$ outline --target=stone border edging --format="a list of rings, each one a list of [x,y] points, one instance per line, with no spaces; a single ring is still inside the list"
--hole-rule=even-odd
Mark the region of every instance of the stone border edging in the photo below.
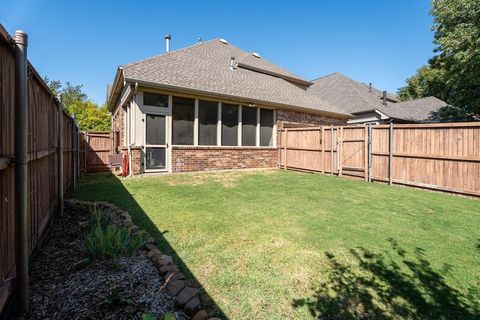
[[[147,242],[143,247],[147,252],[147,256],[152,262],[159,272],[164,281],[164,285],[161,289],[166,288],[168,293],[174,298],[174,306],[178,309],[183,310],[183,312],[194,320],[221,320],[218,318],[209,318],[206,310],[202,309],[199,294],[200,290],[194,287],[185,277],[174,262],[172,257],[164,254],[154,245],[155,239],[147,233]],[[110,203],[102,201],[94,202],[85,201],[73,199],[64,199],[68,204],[95,205],[107,210],[112,213],[123,217],[122,225],[135,234],[139,232],[140,228],[134,224],[128,212]]]

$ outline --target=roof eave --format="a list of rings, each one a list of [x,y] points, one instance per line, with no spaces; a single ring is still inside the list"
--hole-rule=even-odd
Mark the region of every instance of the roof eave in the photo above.
[[[116,73],[110,94],[107,100],[107,109],[113,112],[116,106],[116,101],[118,100],[119,96],[122,91],[124,84],[122,80],[123,76],[123,69],[120,65],[120,67],[118,67]]]
[[[237,96],[213,92],[202,90],[188,88],[172,85],[164,84],[142,80],[133,78],[125,77],[125,82],[137,83],[144,86],[155,88],[170,90],[174,90],[189,93],[211,96],[228,99],[243,100],[266,105],[282,107],[299,109],[299,111],[312,112],[328,116],[343,118],[347,119],[351,117],[351,114],[326,111],[309,108],[293,105],[278,103],[246,97]]]

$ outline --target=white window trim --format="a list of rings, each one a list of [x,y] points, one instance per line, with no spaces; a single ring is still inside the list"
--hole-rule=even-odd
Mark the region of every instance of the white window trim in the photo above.
[[[242,127],[242,105],[238,105],[238,114],[237,133],[237,146],[241,147],[242,145],[242,137],[243,139],[242,132],[243,128]]]
[[[199,131],[198,133],[199,127],[199,118],[198,120],[199,112],[199,99],[195,99],[194,106],[194,117],[193,136],[194,134],[193,140],[193,144],[194,146],[198,146],[199,144]]]
[[[217,117],[218,115],[217,130],[217,146],[221,147],[222,145],[222,103],[220,102],[218,102],[218,112]]]

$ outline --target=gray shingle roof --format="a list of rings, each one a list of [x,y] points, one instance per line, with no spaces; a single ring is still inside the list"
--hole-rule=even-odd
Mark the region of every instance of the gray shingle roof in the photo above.
[[[334,106],[317,96],[310,94],[300,87],[285,79],[308,82],[262,58],[253,57],[250,53],[241,50],[230,44],[225,44],[216,39],[122,66],[125,78],[145,82],[162,85],[182,88],[195,91],[231,96],[244,99],[290,106],[343,115],[349,114],[340,107]],[[239,62],[265,72],[258,72],[237,66],[233,71],[229,69],[231,57],[235,57],[235,63]],[[268,75],[273,72],[276,76]]]
[[[435,97],[432,96],[388,105],[386,109],[389,115],[395,118],[414,121],[421,122],[435,122],[439,120],[438,112],[440,108],[447,106],[447,103]]]
[[[317,96],[336,106],[341,106],[348,112],[355,114],[374,110],[378,110],[390,117],[414,122],[435,121],[439,109],[447,104],[441,100],[434,97],[430,97],[403,102],[396,102],[400,100],[393,94],[387,94],[387,105],[382,104],[382,92],[374,87],[370,93],[369,85],[358,82],[339,73],[335,73],[315,80],[312,80],[313,84],[306,91]]]

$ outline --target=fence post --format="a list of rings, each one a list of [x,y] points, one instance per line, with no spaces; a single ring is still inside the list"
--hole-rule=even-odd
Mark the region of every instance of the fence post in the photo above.
[[[278,169],[281,169],[281,155],[282,141],[281,137],[282,133],[281,134],[281,129],[278,129],[277,132],[278,154]]]
[[[393,179],[393,122],[390,122],[389,133],[389,164],[388,173],[389,181],[389,185],[392,185]]]
[[[369,154],[369,131],[368,126],[365,126],[364,129],[364,180],[367,181],[368,181],[368,176],[369,168],[368,170]]]
[[[77,138],[77,155],[75,163],[76,163],[77,171],[77,179],[79,179],[81,175],[80,168],[80,132],[81,134],[80,130],[78,126],[76,126]]]
[[[337,152],[338,162],[339,166],[338,171],[338,176],[340,177],[342,176],[343,166],[343,127],[340,127],[339,135],[338,139],[339,143],[338,147],[339,149]]]
[[[370,123],[368,126],[368,182],[372,182],[372,126]]]
[[[331,127],[331,135],[330,152],[330,175],[333,175],[334,161],[334,153],[333,155],[334,141],[333,134],[334,130],[334,126],[332,124]]]
[[[58,155],[58,204],[59,214],[63,215],[64,203],[64,188],[63,184],[64,180],[63,169],[63,155],[64,157],[63,150],[64,150],[63,145],[63,113],[62,109],[61,100],[62,99],[60,94],[57,95],[58,103],[58,120],[57,118],[58,124],[58,137],[57,141],[58,145],[57,147]]]
[[[321,173],[324,174],[324,161],[325,161],[324,157],[325,149],[324,132],[324,126],[321,126],[321,145]]]
[[[15,32],[14,40],[15,42],[15,72],[16,76],[15,85],[15,141],[15,205],[16,203],[15,245],[16,281],[19,313],[23,313],[29,310],[29,285],[28,262],[29,257],[28,238],[28,80],[27,76],[28,68],[27,52],[28,42],[28,35],[23,31],[19,30]]]
[[[288,128],[285,128],[285,162],[284,169],[287,170],[287,159],[288,143]]]
[[[76,186],[77,179],[76,166],[75,151],[76,153],[76,128],[75,123],[73,120],[72,127],[71,138],[72,142],[71,145],[71,154],[72,156],[70,160],[73,168],[73,190],[75,190]]]

